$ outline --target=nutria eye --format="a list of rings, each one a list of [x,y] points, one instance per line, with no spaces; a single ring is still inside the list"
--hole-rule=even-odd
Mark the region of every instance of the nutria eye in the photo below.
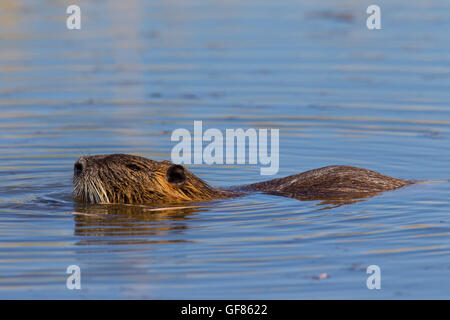
[[[134,164],[127,164],[126,167],[134,171],[140,171],[141,169],[140,167]]]
[[[179,185],[180,184],[184,183],[186,180],[186,175],[184,169],[184,167],[180,165],[172,165],[167,171],[166,175],[167,177],[167,181],[171,183]]]

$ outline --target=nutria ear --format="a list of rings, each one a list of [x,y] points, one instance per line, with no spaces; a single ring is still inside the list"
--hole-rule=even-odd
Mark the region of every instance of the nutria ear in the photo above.
[[[176,185],[180,185],[183,184],[186,180],[186,176],[184,167],[180,165],[171,165],[167,170],[166,175],[167,181],[171,183]]]

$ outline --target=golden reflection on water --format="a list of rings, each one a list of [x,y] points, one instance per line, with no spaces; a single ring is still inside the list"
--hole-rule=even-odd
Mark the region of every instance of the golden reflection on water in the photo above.
[[[369,251],[368,251],[364,253],[371,254],[377,254],[394,253],[398,253],[411,251],[428,250],[442,249],[448,247],[447,245],[436,245],[434,246],[425,246],[407,247],[401,248],[385,249]]]
[[[143,206],[119,205],[98,205],[94,206],[76,206],[74,214],[74,219],[75,225],[74,234],[78,236],[89,237],[93,239],[83,240],[79,243],[84,245],[93,243],[114,244],[138,244],[190,242],[191,241],[177,239],[157,240],[164,237],[178,236],[188,228],[185,222],[188,219],[194,219],[196,213],[202,208],[193,206],[158,208],[154,208]],[[144,239],[134,239],[141,236],[155,236],[155,241],[147,237]],[[113,238],[115,237],[134,237],[133,239]],[[101,239],[100,237],[110,237],[110,240]]]

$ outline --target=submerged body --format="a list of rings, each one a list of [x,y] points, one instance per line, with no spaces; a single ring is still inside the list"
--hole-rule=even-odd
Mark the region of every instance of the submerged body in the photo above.
[[[304,200],[327,200],[361,198],[369,197],[385,191],[393,190],[409,184],[411,184],[411,182],[384,175],[374,171],[362,168],[351,166],[335,165],[337,166],[329,166],[304,172],[302,173],[258,183],[251,184],[239,187],[240,190],[257,191]]]
[[[189,202],[198,202],[229,198],[239,196],[251,191],[256,191],[303,200],[329,200],[352,199],[369,197],[384,191],[393,190],[412,183],[407,181],[380,174],[374,171],[350,166],[329,166],[277,179],[231,188],[226,190],[213,187],[193,174],[183,166],[174,164],[168,160],[159,162],[138,156],[123,154],[105,155],[79,157],[74,166],[74,200],[85,203],[148,204],[162,205]]]

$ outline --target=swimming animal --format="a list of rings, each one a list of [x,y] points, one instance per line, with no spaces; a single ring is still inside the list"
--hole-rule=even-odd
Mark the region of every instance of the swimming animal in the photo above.
[[[223,189],[213,187],[189,171],[184,166],[167,161],[155,161],[139,156],[124,154],[111,154],[105,155],[82,156],[75,162],[73,178],[74,188],[73,192],[74,200],[78,202],[92,204],[144,204],[161,205],[194,202],[199,202],[236,197],[244,195],[250,192],[258,192],[304,200],[339,200],[365,198],[370,197],[384,191],[393,190],[411,184],[412,182],[395,178],[366,169],[357,167],[340,165],[329,166],[300,173],[281,178]]]

